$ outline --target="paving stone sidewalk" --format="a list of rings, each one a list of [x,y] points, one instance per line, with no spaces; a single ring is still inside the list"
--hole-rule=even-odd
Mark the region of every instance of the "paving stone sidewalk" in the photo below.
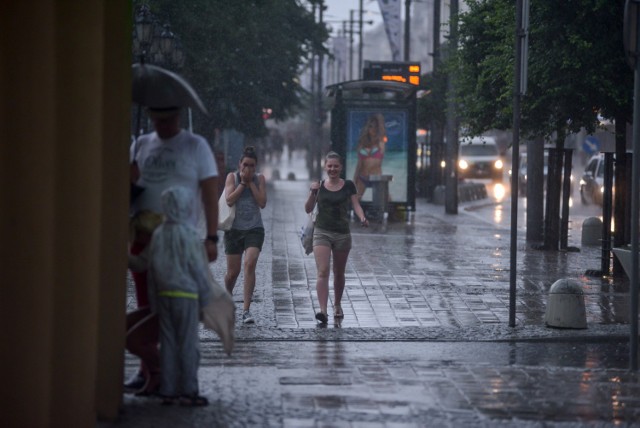
[[[252,308],[257,324],[244,326],[237,317],[236,348],[230,357],[223,353],[216,335],[201,329],[202,345],[201,390],[212,402],[207,408],[160,407],[154,399],[125,396],[122,419],[112,426],[133,427],[463,427],[535,427],[640,426],[640,386],[637,373],[628,371],[629,285],[626,279],[586,277],[585,270],[599,268],[599,248],[581,248],[581,252],[547,252],[528,249],[522,232],[518,242],[516,328],[508,327],[509,295],[509,241],[508,210],[502,213],[501,221],[486,216],[487,201],[461,207],[459,215],[446,215],[443,208],[420,201],[408,219],[353,229],[354,247],[348,263],[343,322],[332,320],[325,329],[316,325],[315,264],[312,256],[305,256],[297,235],[306,218],[302,206],[309,184],[295,160],[293,166],[279,165],[281,178],[294,171],[299,180],[270,182],[268,207],[262,212],[266,227],[265,245],[258,264],[258,280]],[[543,324],[549,286],[562,277],[579,280],[585,293],[588,328],[583,330],[551,329]],[[222,282],[225,267],[221,250],[221,260],[211,265],[215,277]],[[126,376],[138,368],[136,359],[126,355]],[[238,307],[242,305],[242,276],[233,295]],[[578,247],[579,230],[573,232],[570,244]]]

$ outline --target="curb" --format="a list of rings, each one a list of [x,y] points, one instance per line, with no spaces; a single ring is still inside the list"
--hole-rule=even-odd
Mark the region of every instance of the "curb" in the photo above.
[[[370,328],[353,328],[343,329],[330,325],[325,327],[289,329],[253,326],[246,328],[242,326],[236,328],[236,342],[284,342],[293,341],[316,342],[455,342],[575,342],[585,343],[589,342],[600,343],[629,341],[630,337],[629,331],[630,325],[602,325],[582,330],[552,328],[538,325],[510,327],[506,325],[484,325],[461,328],[388,327]],[[202,331],[201,338],[203,343],[220,342],[212,332]]]

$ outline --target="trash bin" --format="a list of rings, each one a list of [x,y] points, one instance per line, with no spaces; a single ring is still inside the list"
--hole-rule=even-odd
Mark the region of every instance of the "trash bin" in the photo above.
[[[583,329],[587,328],[586,317],[586,312],[584,300],[584,293],[579,282],[568,279],[560,279],[553,284],[550,288],[545,316],[545,324],[550,327],[564,328]]]
[[[581,241],[583,246],[593,246],[601,244],[602,230],[602,221],[597,217],[589,217],[583,221],[582,228],[582,232]]]

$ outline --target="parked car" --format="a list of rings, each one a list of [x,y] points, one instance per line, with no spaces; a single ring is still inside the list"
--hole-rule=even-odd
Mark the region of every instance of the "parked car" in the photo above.
[[[521,153],[520,156],[518,176],[518,192],[520,196],[527,197],[527,153]],[[547,166],[548,155],[545,151],[544,169],[543,171],[544,177],[544,188],[546,191],[546,184],[548,167]]]
[[[527,189],[527,152],[520,154],[520,161],[518,179],[519,180],[518,189],[519,195],[526,197]],[[543,176],[543,188],[545,192],[547,188],[548,166],[548,161],[549,155],[546,149],[544,153]],[[572,173],[570,176],[570,195],[574,194],[573,193],[574,187],[574,178]]]
[[[580,190],[581,202],[586,205],[591,203],[595,203],[602,206],[603,204],[604,182],[604,154],[600,153],[591,158],[586,165],[585,170],[580,181]]]
[[[465,138],[460,140],[459,148],[458,171],[459,178],[489,178],[495,181],[502,181],[504,164],[497,144],[493,137],[475,137],[471,138]]]

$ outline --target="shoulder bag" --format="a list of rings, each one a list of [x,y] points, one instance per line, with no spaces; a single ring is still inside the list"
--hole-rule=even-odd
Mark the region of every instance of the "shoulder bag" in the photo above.
[[[300,236],[302,245],[305,251],[305,254],[308,255],[313,252],[313,237],[316,217],[318,212],[317,204],[318,196],[320,190],[319,188],[315,198],[314,207],[311,213],[309,213],[307,223],[301,230],[301,234]]]
[[[235,217],[236,208],[235,203],[233,206],[229,206],[226,201],[226,189],[220,197],[218,203],[218,229],[224,231],[230,230],[234,221]],[[234,173],[234,178],[236,186],[238,185],[237,173]]]

